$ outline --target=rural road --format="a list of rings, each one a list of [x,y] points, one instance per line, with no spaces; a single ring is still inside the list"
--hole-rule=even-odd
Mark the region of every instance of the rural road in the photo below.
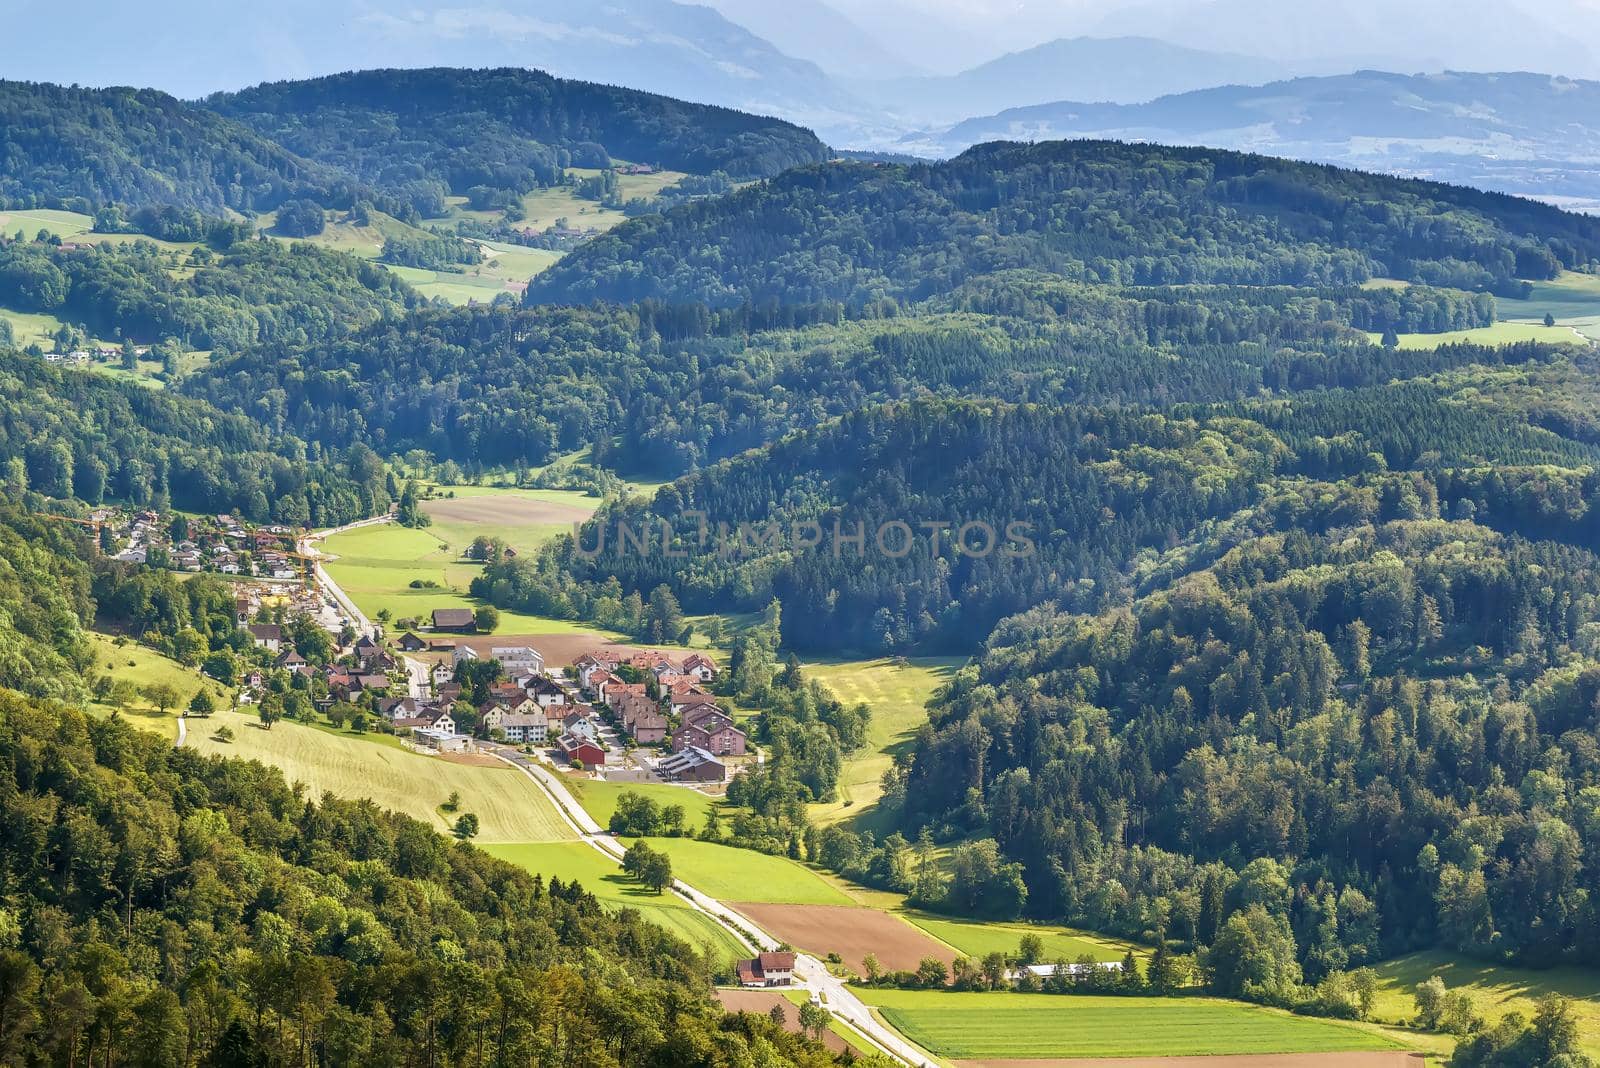
[[[309,533],[300,537],[296,542],[297,551],[313,558],[314,574],[319,585],[326,589],[354,623],[359,634],[366,637],[374,637],[377,629],[326,571],[322,561],[323,552],[314,544],[332,535],[368,526],[390,522],[392,517],[386,514],[337,527]]]
[[[175,744],[175,748],[180,748],[185,745],[187,736],[186,716],[180,715],[177,720],[177,736]]]
[[[934,1068],[934,1062],[871,1014],[870,1010],[843,981],[831,975],[822,962],[807,954],[797,953],[796,974],[802,986],[821,993],[828,1009],[896,1061],[921,1068]],[[509,747],[485,746],[489,752],[518,768],[538,785],[551,800],[565,821],[590,845],[620,864],[625,849],[581,807],[559,778],[541,764]],[[746,917],[681,880],[674,880],[674,890],[694,907],[717,921],[747,947],[753,938],[761,950],[776,950],[781,943]]]

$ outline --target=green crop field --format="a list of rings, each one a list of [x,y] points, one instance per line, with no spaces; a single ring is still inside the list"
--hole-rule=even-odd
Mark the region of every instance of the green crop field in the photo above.
[[[693,909],[681,898],[669,892],[658,895],[626,878],[617,865],[591,846],[580,842],[529,844],[492,844],[484,846],[484,851],[548,879],[554,875],[565,881],[576,880],[606,905],[635,909],[646,919],[673,933],[719,962],[731,956],[743,955],[746,951],[732,935],[709,917]]]
[[[96,656],[96,670],[117,680],[125,680],[140,688],[156,684],[171,685],[178,694],[180,705],[186,705],[198,689],[209,692],[219,708],[232,704],[232,692],[194,670],[131,640],[125,640],[119,645],[116,638],[94,632],[91,636]],[[174,740],[177,734],[177,708],[162,715],[141,693],[132,706],[119,710],[136,725],[154,730]],[[94,711],[109,715],[112,706],[96,704]]]
[[[1375,966],[1381,980],[1373,1018],[1388,1023],[1404,1023],[1416,1014],[1412,991],[1431,976],[1439,975],[1450,989],[1463,989],[1472,997],[1477,1013],[1492,1023],[1511,1011],[1531,1019],[1542,996],[1553,993],[1571,998],[1585,1051],[1592,1057],[1600,1057],[1600,969],[1569,967],[1535,970],[1490,964],[1446,952],[1427,952],[1408,955]]]
[[[1014,956],[1023,937],[1028,934],[1038,935],[1044,945],[1044,960],[1064,959],[1071,962],[1086,954],[1102,961],[1119,961],[1130,948],[1141,958],[1149,954],[1147,949],[1125,942],[1074,929],[1046,925],[994,922],[947,918],[912,909],[897,910],[905,919],[964,954],[976,958],[998,951]]]
[[[623,792],[634,792],[649,798],[661,806],[680,805],[685,811],[686,827],[695,832],[703,826],[707,812],[719,802],[715,799],[693,788],[660,784],[642,784],[616,783],[571,776],[565,783],[584,809],[602,826],[607,826],[616,807],[617,799]]]
[[[521,772],[506,765],[475,766],[411,752],[385,736],[361,736],[284,721],[264,731],[253,715],[222,711],[206,723],[190,723],[189,744],[202,752],[257,760],[281,769],[288,780],[304,782],[311,799],[328,792],[344,798],[369,798],[383,808],[407,814],[441,831],[448,830],[456,816],[438,811],[453,790],[460,793],[459,812],[473,812],[480,818],[480,842],[537,842],[569,840],[575,836],[543,792]],[[216,742],[213,732],[224,724],[233,731],[233,742]]]
[[[1070,1058],[1291,1053],[1402,1049],[1402,1044],[1380,1034],[1351,1025],[1216,999],[1116,997],[858,989],[859,996],[913,1041],[942,1056],[954,1058]]]
[[[647,838],[652,847],[668,852],[672,860],[674,875],[708,895],[726,901],[766,902],[770,903],[848,905],[855,903],[845,893],[802,864],[784,857],[776,857],[750,850],[687,838]]]
[[[865,748],[847,758],[841,771],[838,801],[812,806],[812,817],[823,825],[861,814],[881,795],[880,779],[895,757],[908,748],[926,717],[926,704],[937,688],[949,679],[964,661],[960,658],[915,658],[900,666],[888,658],[870,661],[829,661],[806,666],[807,674],[823,682],[848,706],[865,701],[873,712]]]

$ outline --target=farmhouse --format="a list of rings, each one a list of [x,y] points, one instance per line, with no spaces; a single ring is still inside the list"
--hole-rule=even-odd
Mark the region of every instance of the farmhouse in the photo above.
[[[432,683],[436,690],[452,681],[454,677],[454,667],[451,661],[446,660],[434,665],[431,674]]]
[[[471,609],[434,609],[431,614],[433,630],[441,632],[464,633],[475,633],[477,629],[474,614]]]
[[[739,961],[736,968],[740,985],[746,987],[774,987],[791,985],[796,961],[796,954],[792,952],[765,952],[752,959]]]
[[[398,647],[405,652],[420,652],[427,648],[427,643],[415,634],[408,631],[397,642]]]

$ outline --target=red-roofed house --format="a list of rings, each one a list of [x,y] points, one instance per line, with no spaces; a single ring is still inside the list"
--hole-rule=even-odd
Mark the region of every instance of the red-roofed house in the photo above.
[[[764,952],[752,959],[737,962],[737,972],[740,985],[746,987],[774,987],[792,985],[796,954],[792,952]]]

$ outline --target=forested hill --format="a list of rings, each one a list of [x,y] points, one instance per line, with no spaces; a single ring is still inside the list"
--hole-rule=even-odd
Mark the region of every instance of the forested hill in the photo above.
[[[735,178],[765,177],[825,158],[826,149],[813,133],[788,122],[608,85],[556,78],[542,72],[519,69],[474,70],[436,69],[351,72],[312,80],[274,83],[207,99],[206,106],[243,123],[305,157],[328,163],[389,191],[398,191],[418,176],[441,181],[458,194],[476,186],[525,192],[536,185],[554,185],[564,166],[601,167],[614,158],[702,174],[720,170]]]
[[[584,247],[533,282],[526,294],[530,302],[634,301],[701,302],[714,306],[840,302],[853,308],[925,298],[997,270],[1027,266],[1090,282],[1130,284],[1208,283],[1319,285],[1358,283],[1377,276],[1504,293],[1517,290],[1516,279],[1543,278],[1600,256],[1600,220],[1501,195],[1230,152],[1108,142],[1056,142],[1028,146],[1004,143],[980,146],[947,163],[908,166],[837,163],[801,169],[728,197],[635,221]]]
[[[220,215],[225,209],[268,212],[292,197],[311,196],[326,202],[348,197],[348,181],[328,168],[305,160],[238,123],[155,90],[124,88],[97,89],[0,81],[0,207],[60,206],[74,201],[90,209],[113,202],[136,206],[173,205]]]
[[[613,158],[706,174],[719,171],[737,178],[763,177],[826,158],[826,147],[809,131],[783,121],[616,87],[559,79],[531,70],[363,71],[307,81],[275,83],[193,104],[150,89],[91,89],[42,83],[0,82],[0,208],[176,205],[208,213],[272,211],[290,199],[310,198],[328,207],[347,208],[364,195],[399,214],[407,204],[426,215],[442,211],[444,195],[482,187],[519,193],[560,182],[564,167],[609,167]]]
[[[366,801],[308,800],[274,768],[201,755],[117,719],[96,720],[75,709],[0,691],[0,873],[8,886],[3,970],[7,1061],[14,1064],[112,1063],[117,1050],[141,1064],[253,1065],[303,1063],[393,1066],[416,1064],[421,1050],[432,1065],[564,1063],[628,1068],[677,1063],[722,1068],[754,1064],[822,1068],[837,1062],[821,1045],[788,1033],[761,1014],[726,1015],[710,996],[709,965],[693,948],[641,920],[637,911],[609,912],[579,886],[540,879]]]

